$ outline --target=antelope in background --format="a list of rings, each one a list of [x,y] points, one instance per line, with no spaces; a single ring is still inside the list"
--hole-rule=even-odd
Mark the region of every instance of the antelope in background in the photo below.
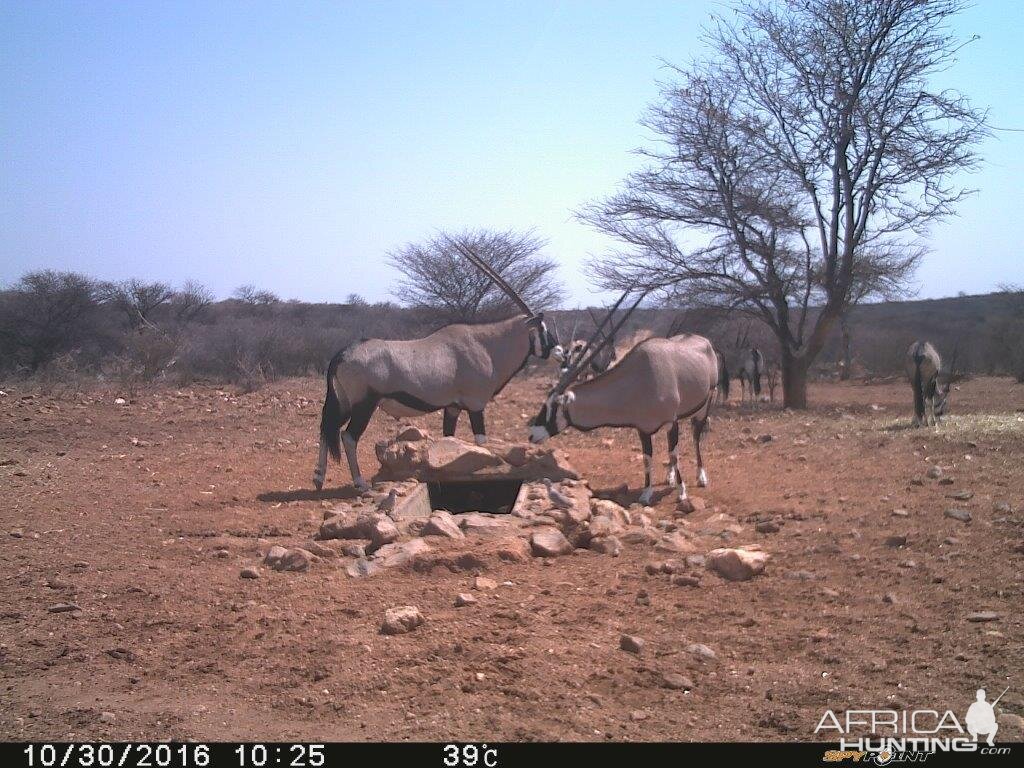
[[[939,353],[928,341],[914,341],[907,350],[905,361],[905,368],[908,379],[914,391],[914,404],[915,414],[912,426],[921,426],[922,422],[928,426],[936,426],[939,418],[946,413],[948,395],[952,382],[950,378],[944,383],[938,382],[942,363]]]
[[[444,409],[443,435],[453,436],[460,412],[467,409],[477,445],[486,442],[484,407],[526,363],[532,355],[546,360],[553,352],[558,358],[562,354],[555,335],[548,329],[542,313],[534,312],[505,280],[460,242],[451,244],[517,304],[524,314],[499,322],[477,325],[451,324],[423,338],[412,340],[362,340],[337,353],[328,365],[325,400],[322,411],[319,455],[312,482],[319,491],[324,483],[328,453],[339,463],[343,444],[353,483],[358,490],[369,488],[359,469],[356,446],[377,406],[396,418]]]
[[[588,365],[580,369],[579,377],[583,377],[600,374],[607,370],[617,359],[616,340],[615,335],[606,336],[592,310],[588,307],[588,311],[597,331],[597,344],[603,344],[607,338],[609,340],[590,361]],[[560,375],[563,375],[587,355],[588,347],[588,342],[581,339],[576,339],[577,324],[574,325],[570,343],[565,348],[560,367]]]
[[[737,376],[741,384],[741,403],[747,399],[748,393],[751,404],[761,397],[762,390],[761,381],[765,371],[765,357],[757,347],[751,347],[742,357],[737,372]]]
[[[645,485],[640,497],[640,503],[650,504],[654,490],[651,477],[653,449],[652,436],[664,427],[669,426],[668,439],[669,459],[668,484],[680,486],[679,500],[686,499],[687,493],[678,462],[679,420],[690,417],[698,467],[697,484],[704,488],[708,481],[701,454],[701,438],[705,430],[712,399],[719,382],[718,358],[710,342],[702,336],[681,334],[667,338],[657,337],[644,340],[627,353],[614,367],[586,381],[577,381],[578,372],[590,362],[585,356],[563,375],[548,394],[530,429],[530,443],[540,443],[570,427],[584,432],[603,427],[632,427],[638,431],[644,455]],[[588,357],[599,353],[601,345],[596,331],[588,344]],[[608,336],[615,334],[643,298],[642,293]],[[626,291],[606,316],[602,325],[611,317],[630,291]]]

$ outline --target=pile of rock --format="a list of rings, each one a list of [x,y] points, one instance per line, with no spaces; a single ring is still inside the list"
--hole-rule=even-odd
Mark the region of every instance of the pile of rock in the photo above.
[[[503,559],[556,558],[584,549],[617,558],[626,546],[643,546],[688,565],[704,565],[710,537],[717,546],[746,531],[737,520],[716,510],[698,521],[683,513],[706,507],[700,498],[670,519],[652,520],[654,509],[633,503],[628,509],[611,500],[594,498],[586,482],[581,480],[559,451],[499,443],[485,449],[453,438],[432,439],[421,429],[410,427],[401,431],[397,439],[377,446],[383,475],[397,479],[377,481],[372,491],[328,510],[312,542],[291,549],[275,545],[267,552],[263,564],[277,571],[304,571],[323,558],[340,558],[342,566],[351,577],[367,577],[388,568],[410,566],[426,571],[438,564],[450,567],[479,567],[481,554],[488,550]],[[471,512],[454,515],[446,511],[432,510],[426,480],[524,480],[510,514]],[[706,557],[706,567],[728,580],[747,580],[764,571],[767,555],[754,546],[735,549],[714,548]],[[668,567],[659,571],[678,578],[680,585],[699,586],[699,576]]]

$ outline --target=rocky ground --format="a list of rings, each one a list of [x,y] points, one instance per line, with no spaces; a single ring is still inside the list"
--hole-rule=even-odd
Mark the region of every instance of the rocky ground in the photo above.
[[[379,483],[366,497],[353,492],[344,469],[332,464],[323,493],[311,489],[322,384],[290,380],[249,395],[203,386],[130,395],[118,391],[42,392],[10,385],[0,397],[0,687],[0,737],[26,739],[324,739],[809,740],[825,708],[949,708],[962,715],[978,687],[1009,691],[1000,702],[1005,739],[1024,738],[1017,716],[1024,713],[1024,624],[1021,617],[1024,553],[1024,387],[1001,378],[963,381],[952,399],[953,415],[938,429],[909,429],[909,388],[901,383],[815,385],[810,412],[788,413],[769,406],[719,408],[705,452],[711,486],[696,489],[690,445],[682,453],[694,507],[678,508],[674,492],[662,484],[651,507],[637,505],[643,471],[635,435],[619,429],[561,435],[552,441],[582,477],[554,485],[573,502],[559,506],[540,483],[527,484],[514,515],[435,515],[429,520],[394,519],[386,510],[389,488],[399,504],[412,485]],[[543,377],[514,381],[487,412],[489,431],[497,439],[520,442],[545,388]],[[359,448],[364,469],[376,468],[375,442],[395,437],[400,424],[379,413]],[[655,443],[659,482],[664,479],[664,436]],[[437,434],[439,415],[413,422]]]

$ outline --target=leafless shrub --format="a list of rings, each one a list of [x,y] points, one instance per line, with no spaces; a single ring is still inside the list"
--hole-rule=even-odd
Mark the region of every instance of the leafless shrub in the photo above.
[[[557,263],[539,255],[546,242],[531,232],[523,233],[476,230],[450,235],[443,233],[423,243],[406,245],[390,254],[390,263],[405,276],[396,286],[396,294],[404,303],[429,312],[441,322],[475,322],[507,317],[519,311],[504,293],[486,276],[469,264],[451,242],[455,241],[470,249],[504,277],[535,311],[551,310],[561,302],[562,290],[555,276]]]
[[[98,333],[95,325],[98,293],[97,283],[87,277],[76,273],[45,270],[27,273],[15,285],[0,296],[0,351],[10,368],[12,363],[31,374],[60,357],[95,339]]]

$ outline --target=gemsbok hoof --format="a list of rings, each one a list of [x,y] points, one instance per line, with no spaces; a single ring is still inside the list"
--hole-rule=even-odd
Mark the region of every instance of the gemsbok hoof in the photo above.
[[[654,490],[653,488],[646,488],[641,494],[639,498],[639,503],[646,506],[650,504],[652,500],[653,496]]]

